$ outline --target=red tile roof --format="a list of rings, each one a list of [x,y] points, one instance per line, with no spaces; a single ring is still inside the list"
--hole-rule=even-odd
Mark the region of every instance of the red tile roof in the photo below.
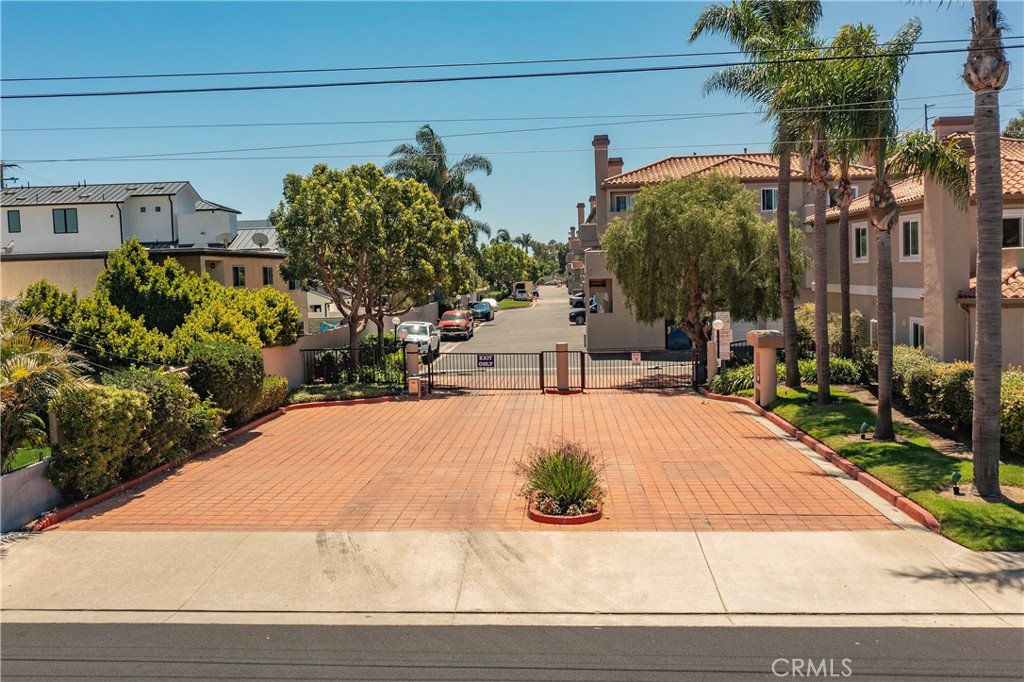
[[[1024,272],[1017,266],[1002,269],[1002,295],[1003,299],[1019,300],[1024,301]],[[976,298],[976,290],[977,278],[973,276],[970,280],[970,289],[959,291],[959,298],[972,299]]]
[[[670,157],[606,179],[603,183],[604,187],[621,187],[645,185],[680,179],[693,175],[712,172],[749,181],[770,181],[778,178],[778,157],[769,153],[745,153],[741,154],[701,155]],[[793,179],[806,179],[801,157],[795,154],[791,159],[791,170]],[[869,179],[872,175],[872,168],[854,164],[852,176],[857,179]]]

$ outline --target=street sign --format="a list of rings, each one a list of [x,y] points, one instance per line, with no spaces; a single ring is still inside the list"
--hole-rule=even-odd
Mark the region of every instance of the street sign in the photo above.
[[[632,365],[641,365],[641,352],[632,352]]]
[[[494,368],[494,354],[477,354],[477,368]]]

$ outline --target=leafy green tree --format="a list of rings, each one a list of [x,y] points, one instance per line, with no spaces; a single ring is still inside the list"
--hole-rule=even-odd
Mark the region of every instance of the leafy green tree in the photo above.
[[[508,291],[514,282],[533,278],[539,270],[536,260],[525,253],[522,249],[505,242],[500,242],[485,247],[481,250],[482,260],[482,270],[481,275],[493,288]]]
[[[629,220],[615,219],[600,240],[607,253],[608,265],[625,293],[626,303],[640,321],[654,324],[673,318],[699,349],[708,342],[711,317],[716,310],[729,310],[736,319],[751,319],[779,314],[778,258],[773,227],[762,219],[754,196],[738,181],[711,174],[645,187],[639,193]],[[799,230],[790,226],[794,278],[802,276],[803,260],[799,255]]]
[[[1018,115],[1008,121],[1001,136],[1016,139],[1024,139],[1024,110],[1019,110]]]
[[[0,421],[0,449],[4,471],[20,447],[43,444],[46,439],[46,426],[42,418],[49,401],[66,388],[88,384],[83,377],[87,369],[80,356],[62,343],[35,332],[49,328],[45,319],[22,314],[14,302],[2,301],[0,305],[0,401],[3,417]]]
[[[428,298],[437,285],[444,290],[452,288],[457,278],[465,276],[464,233],[459,230],[462,223],[450,221],[429,188],[417,180],[391,178],[371,163],[341,171],[318,163],[308,176],[290,174],[284,178],[284,201],[270,215],[287,254],[282,270],[284,276],[320,287],[329,295],[348,323],[354,365],[358,366],[358,338],[373,311],[386,299],[386,310],[393,313]]]
[[[783,69],[774,63],[786,49],[808,46],[815,27],[822,16],[821,3],[817,0],[738,0],[727,4],[722,2],[709,5],[699,15],[688,38],[691,43],[703,34],[723,36],[746,53],[755,64],[749,67],[732,67],[712,75],[705,84],[705,92],[722,91],[737,95],[766,107],[767,117],[775,121],[775,150],[779,156],[778,193],[776,209],[776,237],[778,249],[782,318],[786,352],[786,385],[792,387],[800,386],[795,309],[795,280],[789,255],[793,252],[789,243],[790,217],[791,154],[795,149],[796,134],[787,111],[771,108],[772,98],[784,81]]]
[[[997,497],[1000,492],[998,475],[1000,447],[1000,406],[1002,355],[1002,265],[1001,261],[1003,201],[999,131],[999,93],[1008,81],[1010,69],[1002,42],[1002,30],[1006,23],[995,0],[974,0],[970,50],[963,71],[963,80],[974,93],[975,155],[975,195],[977,207],[977,280],[976,293],[977,329],[986,331],[975,335],[975,384],[972,430],[974,481],[980,495]]]

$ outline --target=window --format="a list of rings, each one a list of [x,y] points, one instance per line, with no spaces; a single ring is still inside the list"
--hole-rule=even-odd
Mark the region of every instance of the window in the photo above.
[[[69,209],[53,209],[53,225],[55,234],[70,234],[78,232],[77,209],[71,208]]]
[[[21,231],[20,210],[9,210],[7,213],[7,225],[9,233],[20,233]]]
[[[244,266],[232,266],[232,274],[233,286],[238,287],[244,287],[246,284],[246,271]]]
[[[853,262],[868,262],[869,258],[868,243],[868,226],[863,224],[852,226],[853,234]]]
[[[613,212],[624,212],[633,209],[634,199],[632,195],[613,196]]]
[[[319,304],[311,304],[310,307],[311,312],[318,313],[322,311],[322,306]]]
[[[778,189],[776,188],[765,189],[761,189],[761,211],[773,211],[777,208]]]
[[[147,207],[143,206],[139,208],[141,213],[145,213],[146,212],[146,208]]]
[[[288,287],[289,291],[293,291],[298,289],[298,282],[295,280],[289,280],[288,283]]]
[[[901,244],[900,261],[920,261],[920,226],[918,220],[904,220],[901,224]]]
[[[1012,218],[1003,218],[1003,233],[1002,248],[1016,248],[1024,246],[1024,234],[1022,234],[1022,222],[1024,222],[1024,218],[1018,217]]]
[[[274,281],[274,268],[269,266],[262,267],[263,285],[268,286],[273,285]]]
[[[155,212],[161,212],[162,208],[162,207],[158,205],[159,206],[155,206]]]
[[[593,279],[589,281],[590,305],[589,313],[613,313],[612,300],[611,281],[607,279]]]
[[[909,320],[909,342],[912,347],[917,348],[923,348],[925,343],[925,334],[924,323],[923,319],[911,317]]]

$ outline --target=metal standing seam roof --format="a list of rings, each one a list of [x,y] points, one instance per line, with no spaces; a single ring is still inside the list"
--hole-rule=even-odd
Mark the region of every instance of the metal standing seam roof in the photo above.
[[[51,186],[12,188],[4,188],[0,194],[0,204],[6,207],[21,206],[122,203],[133,196],[160,196],[176,194],[191,184],[187,181],[172,181],[168,182],[105,184],[74,186]]]
[[[278,242],[276,228],[272,227],[244,228],[238,228],[236,236],[228,245],[228,249],[233,251],[246,250],[250,251],[254,250],[259,251],[283,251]],[[263,233],[268,239],[268,243],[261,247],[254,242],[253,237],[258,233]]]
[[[241,211],[213,202],[200,198],[200,200],[195,203],[195,211],[223,211],[236,214],[241,214]]]

